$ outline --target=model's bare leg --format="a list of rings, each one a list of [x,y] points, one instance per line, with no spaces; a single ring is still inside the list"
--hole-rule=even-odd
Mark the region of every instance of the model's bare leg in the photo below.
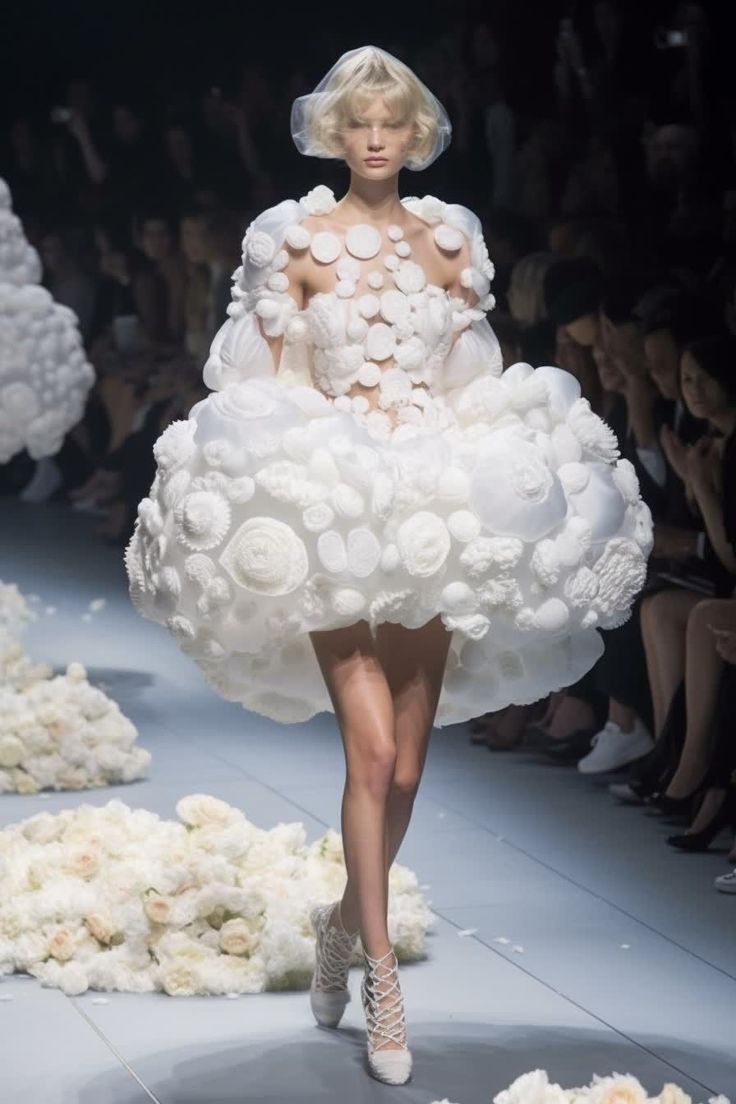
[[[394,731],[397,749],[397,759],[389,795],[385,849],[386,901],[388,897],[388,873],[407,830],[417,790],[426,758],[430,733],[438,702],[451,635],[444,628],[440,618],[436,617],[419,629],[412,630],[398,624],[384,623],[378,627],[376,635],[377,651],[390,688],[394,710]],[[339,911],[343,926],[349,931],[357,930],[359,914],[358,891],[353,878],[349,876]]]
[[[667,713],[677,688],[684,675],[686,650],[686,628],[689,615],[694,606],[702,599],[702,595],[684,589],[672,588],[658,593],[644,600],[641,607],[641,627],[646,656],[648,674],[652,691],[656,735],[660,734],[664,725]]]
[[[348,874],[355,896],[351,912],[342,918],[348,931],[359,930],[364,950],[373,957],[380,957],[390,950],[387,928],[386,837],[389,795],[397,759],[393,700],[387,679],[377,654],[376,645],[367,622],[363,621],[346,628],[311,633],[312,643],[332,701],[343,742],[346,764],[346,781],[342,805],[343,846]]]
[[[709,623],[718,628],[733,627],[736,602],[729,600],[701,600],[691,611],[687,624],[686,637],[687,652],[685,682],[687,713],[686,736],[678,767],[666,792],[668,797],[684,798],[694,791],[701,783],[708,766],[713,733],[713,726],[723,662],[715,647],[716,639],[708,628]]]

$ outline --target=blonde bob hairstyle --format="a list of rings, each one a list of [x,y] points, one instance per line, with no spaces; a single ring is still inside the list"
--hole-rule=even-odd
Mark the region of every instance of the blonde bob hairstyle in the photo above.
[[[387,102],[393,122],[400,124],[412,122],[413,134],[405,162],[407,168],[417,170],[424,169],[440,155],[450,142],[452,128],[444,107],[407,65],[379,47],[367,46],[344,53],[311,93],[297,98],[291,107],[291,135],[299,151],[305,155],[337,159],[343,158],[342,133],[376,97],[381,97]]]

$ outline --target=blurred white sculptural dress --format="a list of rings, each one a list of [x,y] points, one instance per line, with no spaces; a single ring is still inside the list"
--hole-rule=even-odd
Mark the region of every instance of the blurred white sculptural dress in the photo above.
[[[89,391],[95,378],[93,368],[87,361],[80,337],[76,315],[69,308],[54,301],[50,293],[40,285],[41,268],[37,252],[26,240],[19,219],[12,213],[10,191],[0,177],[0,463],[4,463],[24,448],[37,461],[59,451],[67,432],[81,420]]]
[[[629,461],[619,459],[615,435],[581,397],[576,378],[557,368],[516,364],[503,372],[499,346],[487,319],[493,272],[477,217],[467,208],[428,196],[401,200],[407,210],[429,225],[436,247],[450,256],[468,241],[470,265],[461,272],[461,285],[476,292],[475,306],[428,282],[400,228],[357,225],[342,234],[329,227],[334,194],[321,184],[299,200],[286,200],[260,214],[247,229],[227,320],[213,342],[203,377],[213,393],[165,430],[154,447],[158,468],[150,494],[140,503],[136,528],[125,556],[133,602],[143,615],[166,625],[220,695],[280,721],[299,721],[332,707],[307,633],[366,620],[373,626],[387,620],[418,628],[438,613],[453,635],[436,723],[456,722],[512,702],[527,703],[579,678],[603,652],[600,630],[621,624],[643,582],[652,539],[651,519]],[[334,290],[314,294],[301,311],[288,293],[290,259],[304,249],[334,272]],[[264,335],[285,335],[278,373]],[[325,230],[306,229],[307,216],[325,216]]]

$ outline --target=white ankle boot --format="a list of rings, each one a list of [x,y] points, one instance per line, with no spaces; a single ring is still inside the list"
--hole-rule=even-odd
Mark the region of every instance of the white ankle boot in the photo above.
[[[319,1024],[333,1027],[337,1026],[351,997],[347,985],[350,964],[359,933],[349,934],[342,926],[336,927],[329,923],[334,908],[339,907],[339,901],[317,907],[310,911],[310,920],[316,936],[315,967],[310,989],[310,1001],[313,1013]]]
[[[368,1044],[367,1053],[370,1072],[377,1079],[389,1084],[402,1084],[409,1080],[412,1068],[412,1057],[406,1043],[406,1025],[404,1015],[403,1000],[399,986],[398,963],[392,949],[380,958],[373,958],[364,951],[365,973],[361,985],[361,996],[366,1019]],[[389,1041],[399,1044],[399,1048],[387,1047]]]

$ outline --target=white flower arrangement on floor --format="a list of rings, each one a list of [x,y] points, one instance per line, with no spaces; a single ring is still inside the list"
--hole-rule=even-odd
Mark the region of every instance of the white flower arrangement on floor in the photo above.
[[[29,667],[19,648],[15,656],[17,664],[16,677],[0,687],[0,792],[36,793],[43,789],[74,790],[131,781],[143,776],[151,760],[150,752],[135,745],[138,730],[105,693],[89,684],[84,667],[78,663],[70,663],[64,674],[48,678],[48,669]],[[33,671],[42,673],[35,679]]]
[[[493,1104],[692,1104],[692,1098],[674,1083],[665,1083],[657,1096],[649,1097],[641,1082],[631,1074],[621,1075],[617,1073],[603,1077],[595,1074],[589,1085],[565,1090],[559,1084],[551,1083],[546,1070],[535,1070],[522,1075],[515,1080],[510,1087],[493,1097]],[[731,1104],[724,1094],[708,1098],[708,1104]],[[432,1101],[432,1104],[453,1104],[448,1098]]]
[[[266,990],[307,989],[314,969],[314,939],[308,915],[312,905],[340,897],[347,881],[341,838],[333,829],[308,846],[303,823],[280,823],[270,830],[258,829],[240,810],[213,796],[194,793],[177,801],[178,822],[112,799],[104,807],[86,804],[54,814],[43,812],[0,830],[0,974],[26,972],[72,996],[88,989],[139,992],[162,991],[175,996],[256,993]],[[433,918],[412,871],[395,863],[390,871],[388,932],[399,960],[416,960],[424,956],[424,939]],[[359,938],[353,963],[362,961]]]

